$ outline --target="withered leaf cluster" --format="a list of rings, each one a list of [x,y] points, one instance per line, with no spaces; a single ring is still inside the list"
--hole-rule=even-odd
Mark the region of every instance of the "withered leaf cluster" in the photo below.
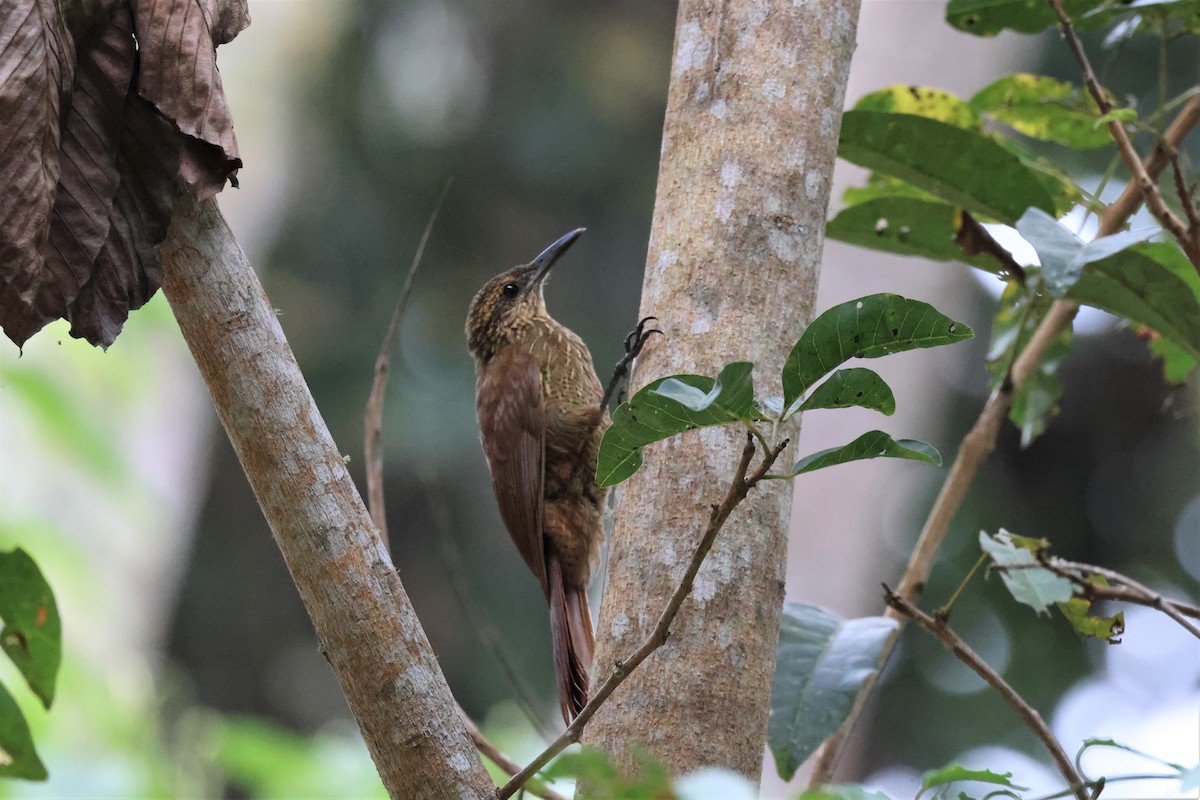
[[[19,346],[51,320],[63,317],[71,322],[71,335],[105,347],[115,340],[130,312],[144,304],[161,285],[162,269],[154,246],[164,239],[176,193],[189,190],[204,199],[221,190],[241,166],[231,119],[216,64],[215,47],[229,41],[250,22],[245,0],[1,0],[0,5],[0,239],[0,328]]]

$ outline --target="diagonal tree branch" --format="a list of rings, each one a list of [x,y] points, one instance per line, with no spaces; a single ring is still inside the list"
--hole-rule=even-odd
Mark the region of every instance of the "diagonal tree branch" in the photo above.
[[[274,313],[253,270],[212,200],[200,203],[187,194],[179,200],[168,235],[160,250],[164,266],[164,291],[315,628],[320,647],[336,675],[387,790],[392,798],[455,798],[488,796],[494,785],[463,726],[445,679],[406,593],[310,393]]]

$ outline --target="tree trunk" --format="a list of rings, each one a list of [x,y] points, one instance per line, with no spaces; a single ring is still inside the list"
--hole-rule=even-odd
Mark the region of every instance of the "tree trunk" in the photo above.
[[[831,176],[860,0],[799,3],[762,0],[683,0],[680,4],[655,209],[640,314],[657,316],[668,339],[648,346],[638,365],[638,382],[681,371],[714,375],[729,360],[753,360],[760,395],[780,394],[779,374],[789,349],[813,314]],[[677,774],[707,765],[725,766],[756,780],[760,775],[783,594],[791,489],[787,482],[769,482],[734,513],[696,579],[695,590],[675,622],[669,642],[630,677],[587,730],[587,740],[610,753],[621,768],[635,769],[634,744],[642,746]],[[734,426],[680,436],[647,449],[645,467],[620,489],[598,635],[597,671],[602,675],[639,644],[653,626],[705,526],[711,504],[720,500],[744,442],[742,430]]]
[[[179,204],[161,252],[164,265],[164,291],[316,629],[322,649],[335,672],[391,798],[484,798],[495,790],[456,711],[455,703],[409,600],[313,400],[259,282],[212,200],[201,204],[186,196]]]

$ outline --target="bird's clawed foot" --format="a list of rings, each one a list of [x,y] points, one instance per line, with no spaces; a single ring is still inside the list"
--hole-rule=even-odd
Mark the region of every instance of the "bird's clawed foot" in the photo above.
[[[657,322],[657,317],[647,316],[640,320],[634,330],[627,335],[624,345],[627,358],[631,360],[639,355],[651,335],[656,333],[665,336],[662,330],[656,328],[646,329],[646,325],[652,321]]]
[[[646,329],[649,322],[657,322],[657,318],[653,316],[647,316],[639,321],[635,329],[627,335],[624,342],[625,354],[616,365],[612,376],[603,397],[601,408],[606,409],[611,398],[616,394],[619,400],[623,400],[623,391],[618,392],[624,378],[628,375],[631,364],[638,356],[651,336],[656,333],[665,336],[664,332],[657,328]]]

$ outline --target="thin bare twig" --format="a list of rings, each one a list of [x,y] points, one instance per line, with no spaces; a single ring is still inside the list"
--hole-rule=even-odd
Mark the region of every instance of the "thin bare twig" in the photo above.
[[[373,383],[364,414],[364,452],[368,490],[368,508],[386,549],[390,549],[384,498],[383,457],[381,442],[382,414],[391,352],[397,339],[400,326],[420,263],[430,235],[444,200],[453,182],[452,177],[446,183],[427,222],[409,269],[398,301],[392,316],[380,351],[375,362]]]
[[[1184,224],[1166,205],[1156,182],[1149,174],[1133,146],[1120,120],[1112,120],[1107,123],[1107,127],[1115,142],[1122,159],[1140,187],[1147,206],[1164,227],[1177,239],[1191,262],[1200,269],[1200,243],[1193,237]],[[1071,20],[1063,8],[1061,0],[1047,0],[1058,18],[1060,29],[1082,72],[1085,84],[1102,114],[1107,114],[1114,108],[1100,85],[1080,40],[1076,34]]]
[[[1038,712],[945,623],[926,614],[884,584],[885,600],[887,605],[901,614],[912,619],[934,636],[949,650],[998,692],[1046,747],[1057,767],[1078,800],[1090,800],[1090,794],[1087,790],[1088,783],[1079,775],[1071,761]]]
[[[1057,299],[1052,305],[1013,364],[1006,379],[993,392],[959,449],[927,518],[898,588],[899,595],[914,602],[922,593],[936,554],[949,531],[949,527],[982,463],[992,451],[1015,394],[1037,367],[1052,341],[1073,320],[1079,306],[1071,300]],[[825,742],[817,755],[809,785],[813,787],[830,783],[846,742],[881,672],[877,669],[861,686],[851,712],[836,733]],[[1145,171],[1156,179],[1168,162],[1168,156],[1200,121],[1200,94],[1188,100],[1164,133],[1162,139],[1144,163]],[[1118,232],[1138,208],[1143,194],[1139,182],[1131,181],[1120,196],[1102,212],[1097,236],[1106,236]],[[898,629],[889,636],[877,665],[882,666],[890,656],[900,633]],[[889,610],[888,616],[899,617]]]
[[[1121,573],[1101,567],[1047,556],[1039,552],[1038,557],[1040,564],[1056,574],[1069,580],[1078,585],[1089,600],[1108,599],[1134,603],[1157,609],[1168,616],[1195,637],[1200,639],[1200,628],[1184,617],[1200,618],[1200,609],[1166,598],[1137,581]],[[1097,585],[1079,574],[1100,576],[1110,582],[1109,586]]]
[[[510,776],[517,774],[521,771],[521,765],[516,762],[506,755],[487,738],[460,707],[459,711],[465,726],[477,749],[503,771]],[[525,787],[526,792],[547,800],[567,800],[563,796],[541,783],[531,780]]]
[[[432,486],[426,484],[424,493],[434,522],[436,538],[440,545],[440,553],[449,578],[450,585],[470,627],[477,632],[513,686],[516,700],[532,724],[545,739],[552,739],[554,735],[542,715],[538,714],[535,695],[514,665],[512,657],[501,636],[479,611],[467,587],[468,583],[451,523],[449,510],[443,497],[432,490]]]
[[[679,583],[661,614],[655,627],[640,646],[627,658],[616,663],[611,673],[592,695],[588,702],[562,734],[544,751],[496,793],[497,800],[503,800],[513,795],[529,779],[549,763],[552,758],[568,746],[579,741],[585,727],[596,712],[629,675],[648,657],[667,642],[671,626],[683,603],[691,593],[696,575],[721,529],[734,509],[745,499],[751,489],[762,480],[788,443],[787,438],[764,453],[761,463],[750,473],[749,466],[756,449],[754,436],[747,434],[746,442],[729,488],[721,503],[712,506],[708,525]]]

